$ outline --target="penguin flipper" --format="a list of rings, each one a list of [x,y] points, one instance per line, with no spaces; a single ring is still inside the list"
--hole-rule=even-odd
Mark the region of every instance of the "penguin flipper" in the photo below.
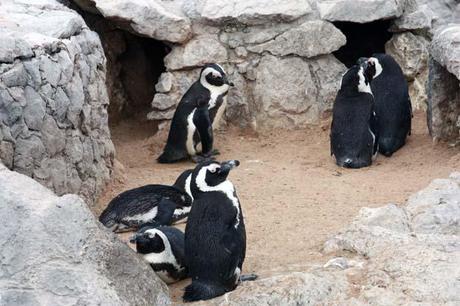
[[[211,154],[213,146],[213,134],[212,125],[207,104],[206,105],[198,107],[194,115],[193,122],[197,129],[202,146],[202,153],[205,157]]]
[[[158,210],[156,215],[152,222],[149,222],[149,224],[167,225],[171,225],[172,224],[174,211],[176,208],[176,203],[172,201],[167,199],[163,199],[159,202],[158,206]]]
[[[207,282],[205,282],[198,280],[193,280],[191,284],[187,286],[184,290],[185,291],[183,297],[184,302],[190,302],[202,300],[207,300],[222,295],[226,293],[226,289],[223,287],[216,284],[212,284]]]

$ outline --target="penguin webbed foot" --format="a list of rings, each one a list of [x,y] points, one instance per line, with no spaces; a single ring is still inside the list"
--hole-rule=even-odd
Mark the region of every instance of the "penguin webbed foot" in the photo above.
[[[216,156],[221,154],[219,150],[217,149],[213,149],[210,154],[212,156]]]
[[[249,281],[253,281],[257,279],[258,277],[258,275],[256,274],[243,274],[245,275],[241,275],[239,279],[239,282]]]
[[[191,157],[192,161],[198,164],[207,161],[213,161],[216,159],[212,156],[212,152],[211,154],[204,154],[196,155]]]

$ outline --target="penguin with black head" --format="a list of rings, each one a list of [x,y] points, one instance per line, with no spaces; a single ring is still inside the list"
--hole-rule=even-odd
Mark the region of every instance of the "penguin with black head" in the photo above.
[[[157,159],[159,163],[172,163],[192,157],[195,162],[199,162],[219,153],[213,147],[213,127],[216,128],[222,116],[226,106],[226,98],[229,88],[234,85],[229,81],[223,68],[217,64],[207,64],[202,68],[199,79],[194,83],[184,95],[177,107],[173,117],[166,145],[162,153]]]
[[[375,67],[376,73],[371,83],[371,89],[374,96],[375,106],[375,111],[379,120],[377,127],[379,138],[379,152],[388,157],[390,156],[404,145],[407,137],[411,132],[412,108],[408,89],[408,85],[401,68],[392,56],[385,54],[374,54],[371,58],[360,58],[359,62],[367,62]]]
[[[210,299],[224,294],[235,289],[240,280],[251,280],[256,278],[253,274],[244,279],[240,277],[245,256],[246,248],[246,235],[244,221],[240,203],[234,186],[228,178],[229,172],[240,164],[238,160],[231,160],[222,163],[211,161],[204,162],[195,168],[192,175],[192,194],[194,198],[194,204],[190,213],[185,232],[185,253],[187,266],[193,283],[186,287],[183,299],[187,302]]]
[[[136,251],[143,256],[144,260],[150,264],[152,268],[156,273],[165,283],[170,284],[182,280],[188,276],[188,271],[185,265],[184,248],[184,233],[174,227],[164,226],[157,227],[151,226],[144,226],[135,235],[131,237],[130,242],[136,244]]]
[[[364,62],[351,68],[343,75],[341,86],[337,94],[333,107],[333,117],[330,136],[331,154],[335,157],[337,165],[348,168],[359,168],[371,165],[373,157],[376,156],[378,149],[378,135],[376,130],[377,118],[374,111],[374,100],[370,84],[376,72],[375,67],[372,62]]]

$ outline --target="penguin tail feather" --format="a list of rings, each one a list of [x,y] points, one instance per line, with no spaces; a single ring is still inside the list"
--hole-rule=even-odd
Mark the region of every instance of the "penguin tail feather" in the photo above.
[[[249,281],[253,281],[257,279],[258,277],[258,275],[256,274],[243,274],[245,275],[241,275],[239,280],[241,281],[239,282]]]
[[[106,210],[100,215],[99,220],[105,227],[111,228],[115,226],[117,222],[116,221],[116,216],[115,212]]]
[[[184,302],[190,302],[202,300],[207,300],[224,294],[228,291],[224,287],[194,280],[191,284],[186,287],[183,297]]]
[[[169,150],[165,150],[157,159],[158,163],[173,163],[181,160],[186,158],[186,156],[184,156],[181,154],[177,154],[176,152]]]

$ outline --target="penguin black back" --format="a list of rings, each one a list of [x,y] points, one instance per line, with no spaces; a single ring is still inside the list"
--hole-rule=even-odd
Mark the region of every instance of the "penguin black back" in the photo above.
[[[189,158],[201,153],[202,155],[208,156],[212,154],[213,144],[213,123],[220,118],[220,114],[225,107],[224,103],[229,87],[233,85],[228,79],[222,67],[216,64],[209,64],[204,66],[200,74],[200,78],[194,83],[184,95],[177,107],[172,120],[168,136],[167,142],[162,154],[158,158],[158,162],[163,163],[172,163]],[[197,148],[199,143],[201,143],[201,152]]]
[[[229,171],[238,165],[239,161],[230,161],[222,163],[210,162],[201,164],[194,170],[192,178],[192,193],[195,199],[187,224],[185,234],[185,253],[190,275],[193,283],[186,287],[184,295],[184,301],[206,300],[223,294],[234,289],[239,281],[246,250],[246,236],[244,222],[240,204],[233,185],[227,178]]]
[[[372,91],[374,95],[375,105],[375,109],[378,119],[379,147],[379,151],[386,156],[390,156],[405,144],[406,138],[410,134],[411,130],[412,107],[409,95],[407,82],[401,69],[397,62],[390,55],[384,54],[375,54],[367,60],[374,62],[377,70],[376,75],[371,84]]]
[[[336,97],[333,108],[333,118],[330,137],[331,145],[331,154],[335,157],[337,165],[350,168],[358,168],[368,166],[372,163],[372,157],[377,150],[376,143],[376,135],[375,131],[376,119],[374,113],[373,97],[370,87],[370,82],[375,72],[374,67],[365,64],[352,66],[343,76],[341,87]]]
[[[101,223],[115,231],[135,229],[145,224],[152,223],[156,223],[160,225],[170,225],[174,220],[173,216],[176,209],[181,209],[191,206],[192,200],[188,194],[172,186],[158,185],[148,185],[126,191],[120,194],[111,201],[99,217]]]

